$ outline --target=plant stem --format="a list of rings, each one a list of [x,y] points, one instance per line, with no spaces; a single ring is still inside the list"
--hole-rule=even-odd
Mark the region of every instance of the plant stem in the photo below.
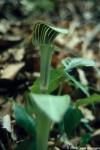
[[[46,93],[48,89],[49,83],[50,74],[51,66],[52,50],[52,46],[48,44],[49,45],[45,44],[41,44],[40,47],[40,57],[41,55],[40,62],[40,77],[41,81],[40,86],[41,93]],[[37,135],[37,149],[35,150],[47,150],[48,146],[48,141],[49,133],[50,129],[51,121],[48,116],[45,115],[45,113],[39,110],[37,112],[37,133],[36,131]]]
[[[39,116],[37,118],[37,149],[35,150],[47,150],[48,144],[49,131],[50,129],[51,121],[42,111],[40,115],[39,113]]]
[[[52,52],[52,48],[51,45],[41,44],[40,49],[40,53],[41,51],[40,56],[41,54],[40,63],[40,76],[41,80],[40,89],[42,93],[45,93],[48,89],[50,75],[51,65]]]

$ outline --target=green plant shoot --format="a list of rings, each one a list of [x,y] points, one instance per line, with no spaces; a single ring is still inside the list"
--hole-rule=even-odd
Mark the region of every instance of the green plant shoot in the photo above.
[[[68,30],[64,29],[57,28],[50,26],[43,22],[39,22],[41,21],[34,23],[33,29],[32,40],[33,44],[38,45],[40,48],[40,75],[41,81],[40,88],[42,92],[42,93],[48,90],[49,80],[50,76],[51,62],[52,55],[53,51],[53,42],[56,37],[59,33],[67,34],[68,32]]]

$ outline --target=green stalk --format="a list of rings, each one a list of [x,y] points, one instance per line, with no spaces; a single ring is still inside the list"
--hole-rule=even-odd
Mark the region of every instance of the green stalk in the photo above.
[[[44,93],[48,90],[49,81],[50,75],[51,65],[52,51],[52,46],[50,45],[45,44],[41,44],[40,47],[40,56],[41,54],[40,63],[40,77],[41,81],[40,88],[41,92]]]
[[[41,44],[40,47],[40,57],[41,55],[40,60],[40,81],[41,79],[40,87],[41,93],[46,93],[48,89],[50,76],[51,65],[52,53],[52,48],[51,44]],[[46,116],[44,112],[43,112],[38,109],[37,114],[37,133],[36,131],[37,135],[37,145],[36,143],[37,149],[35,150],[47,150],[48,146],[48,141],[49,133],[50,129],[51,121],[48,116]]]
[[[40,115],[39,113],[39,116],[37,118],[37,143],[36,147],[37,145],[36,150],[47,150],[48,146],[48,141],[49,133],[50,129],[51,121],[42,111]]]
[[[50,128],[52,122],[50,118],[46,115],[45,114],[41,109],[40,111],[40,109],[32,99],[31,94],[30,97],[27,93],[26,104],[27,107],[25,108],[29,111],[28,112],[32,114],[31,110],[32,112],[34,109],[34,112],[36,116],[36,150],[47,150],[48,146],[48,140]]]

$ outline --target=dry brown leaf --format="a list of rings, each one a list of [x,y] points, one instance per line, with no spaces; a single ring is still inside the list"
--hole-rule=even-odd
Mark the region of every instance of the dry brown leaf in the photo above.
[[[99,129],[95,130],[95,132],[91,135],[94,136],[100,135],[100,129]]]
[[[9,132],[11,133],[11,123],[10,114],[9,116],[8,114],[4,116],[3,119],[3,128],[4,128]]]
[[[87,108],[81,106],[80,108],[84,116],[87,120],[93,121],[95,118],[92,112],[92,111]]]
[[[8,65],[2,72],[1,74],[1,78],[10,79],[14,78],[19,71],[21,70],[24,65],[24,62],[20,62],[22,63],[12,64]]]
[[[88,82],[86,78],[85,72],[81,69],[77,69],[78,73],[79,73],[79,77],[82,84],[86,86],[88,85]]]

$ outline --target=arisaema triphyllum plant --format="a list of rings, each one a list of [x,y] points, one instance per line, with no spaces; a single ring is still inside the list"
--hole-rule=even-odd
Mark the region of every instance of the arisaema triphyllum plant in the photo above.
[[[71,74],[70,76],[70,72],[73,68],[87,66],[95,66],[95,65],[94,61],[82,58],[78,58],[70,59],[72,58],[65,59],[61,62],[63,67],[57,70],[54,70],[54,72],[51,72],[51,65],[52,55],[54,51],[53,40],[60,34],[68,34],[68,30],[54,27],[43,22],[39,21],[35,23],[34,23],[33,27],[32,40],[33,45],[37,46],[39,48],[40,52],[40,75],[39,84],[36,83],[27,93],[26,91],[25,98],[26,108],[29,114],[34,116],[35,126],[35,130],[34,130],[30,130],[34,133],[33,131],[35,131],[36,135],[36,137],[35,150],[47,150],[48,146],[48,140],[49,134],[51,127],[54,123],[59,122],[63,119],[64,113],[65,115],[66,113],[67,119],[64,119],[68,121],[70,116],[68,114],[67,116],[67,112],[70,108],[70,96],[68,95],[58,96],[60,95],[55,95],[55,96],[50,93],[54,90],[51,89],[55,89],[59,84],[58,83],[61,77],[63,78],[67,78],[70,80],[88,96],[89,96],[89,94],[87,90],[78,82],[76,80]],[[71,114],[73,114],[73,112],[77,112],[77,113],[79,117],[77,123],[78,124],[79,123],[82,116],[79,110],[72,108],[71,110]],[[67,133],[68,133],[68,129],[65,122],[66,129],[65,127]],[[16,105],[14,105],[14,109],[16,110]],[[31,119],[26,115],[29,121]],[[70,128],[70,122],[69,124],[68,128],[69,126]],[[55,75],[56,72],[57,78]],[[52,79],[50,78],[52,75]],[[54,80],[53,82],[53,78],[54,76]],[[58,78],[57,80],[55,79]],[[37,89],[35,88],[38,87]]]
[[[68,107],[70,103],[70,98],[68,95],[60,96],[56,96],[50,95],[46,93],[48,89],[49,85],[50,74],[51,70],[51,61],[54,48],[53,47],[53,42],[56,37],[59,33],[66,34],[68,33],[68,30],[64,29],[56,28],[49,25],[43,22],[39,22],[41,21],[34,23],[33,28],[32,41],[34,45],[38,46],[40,51],[40,94],[36,94],[32,92],[28,93],[28,105],[31,105],[31,110],[33,109],[34,112],[36,116],[36,123],[37,121],[36,130],[36,137],[37,141],[36,148],[38,150],[47,150],[47,146],[49,133],[51,125],[54,122],[59,122],[62,118]]]

